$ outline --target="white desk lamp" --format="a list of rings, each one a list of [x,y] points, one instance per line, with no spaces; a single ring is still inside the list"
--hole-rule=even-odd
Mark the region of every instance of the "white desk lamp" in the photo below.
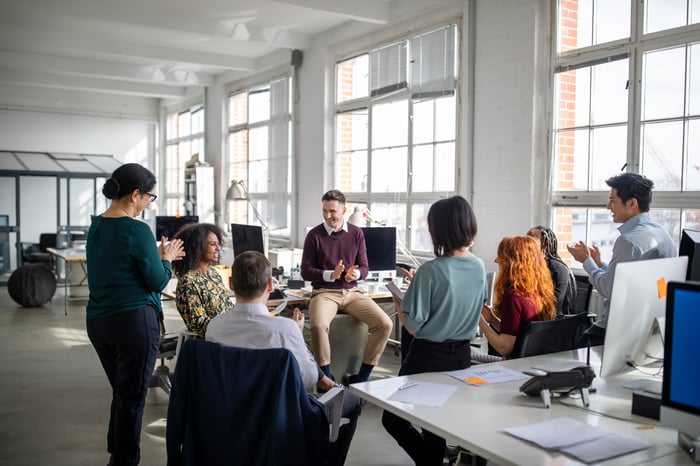
[[[246,184],[243,180],[232,180],[230,185],[226,193],[226,199],[234,201],[239,200],[244,200],[249,203],[256,218],[260,224],[263,231],[263,244],[266,255],[268,253],[269,227],[258,210],[255,203],[252,199]]]

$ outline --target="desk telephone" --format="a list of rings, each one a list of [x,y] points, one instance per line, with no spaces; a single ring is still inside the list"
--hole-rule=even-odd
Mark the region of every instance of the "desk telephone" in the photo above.
[[[551,393],[566,393],[576,390],[580,391],[583,403],[585,407],[589,407],[589,389],[596,374],[590,366],[586,365],[577,367],[567,371],[546,372],[542,371],[521,385],[520,391],[530,396],[541,396],[545,408],[551,407]]]

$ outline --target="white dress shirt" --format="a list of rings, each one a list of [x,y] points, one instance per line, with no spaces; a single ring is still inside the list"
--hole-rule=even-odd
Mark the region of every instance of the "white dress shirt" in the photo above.
[[[206,340],[227,346],[252,349],[285,348],[292,352],[297,361],[305,388],[309,389],[315,386],[319,379],[319,368],[313,356],[304,342],[303,336],[297,323],[290,318],[270,316],[268,309],[262,304],[237,303],[232,310],[221,314],[210,321],[206,333]]]

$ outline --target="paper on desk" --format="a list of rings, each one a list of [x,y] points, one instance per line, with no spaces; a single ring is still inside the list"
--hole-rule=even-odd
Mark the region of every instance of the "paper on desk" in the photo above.
[[[567,418],[557,418],[552,420],[524,426],[503,429],[508,433],[514,436],[534,443],[542,447],[553,450],[558,450],[576,457],[585,462],[590,463],[621,455],[649,447],[649,443],[630,437],[620,435],[599,427],[596,427]]]
[[[613,433],[609,434],[589,442],[560,449],[561,451],[570,455],[574,456],[587,463],[593,463],[647,448],[651,446],[649,443],[635,438]]]
[[[528,378],[528,376],[520,372],[505,368],[497,364],[488,366],[477,366],[461,370],[448,372],[446,374],[472,385],[483,385],[507,382]]]
[[[441,407],[452,395],[456,391],[458,387],[453,385],[440,384],[427,382],[420,382],[415,385],[402,390],[398,390],[386,399],[389,401],[397,401],[432,407]]]

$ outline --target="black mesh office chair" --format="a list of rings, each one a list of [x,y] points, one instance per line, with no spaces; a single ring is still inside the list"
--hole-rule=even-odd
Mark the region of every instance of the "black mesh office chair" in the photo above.
[[[570,310],[570,314],[575,314],[588,313],[593,287],[588,280],[588,275],[575,275],[577,293],[576,294],[576,298],[573,304],[573,308]]]
[[[574,314],[547,321],[531,321],[524,327],[516,338],[515,346],[509,358],[510,359],[532,356],[570,350],[587,346],[585,339],[580,339],[581,333],[592,323],[587,313]]]
[[[52,255],[47,252],[47,248],[56,248],[56,233],[42,233],[40,236],[39,243],[22,243],[23,251],[23,263],[41,263],[51,267],[52,259]]]

